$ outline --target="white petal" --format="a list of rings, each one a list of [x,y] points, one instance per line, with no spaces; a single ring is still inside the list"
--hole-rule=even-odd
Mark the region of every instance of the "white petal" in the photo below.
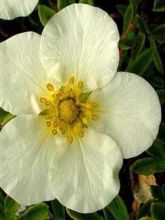
[[[63,76],[64,81],[71,75],[73,75],[79,79],[85,81],[85,85],[88,90],[91,90],[102,86],[112,79],[117,69],[119,57],[118,45],[119,37],[117,26],[109,15],[101,9],[84,4],[72,4],[59,12],[50,20],[43,31],[41,39],[41,60],[46,67],[52,68],[56,62],[62,64],[65,69]]]
[[[62,155],[52,161],[52,169],[50,177],[51,178],[52,188],[55,196],[62,204],[71,209],[83,213],[89,213],[103,208],[118,194],[119,188],[119,184],[118,173],[120,168],[122,164],[122,156],[120,151],[116,144],[112,139],[105,135],[90,130],[85,133],[85,136],[78,141],[68,146]]]
[[[1,0],[0,3],[0,18],[9,20],[21,16],[26,16],[30,14],[34,9],[36,6],[38,2],[38,0]]]
[[[51,192],[49,178],[49,168],[50,170],[49,162],[54,152],[63,147],[63,143],[58,142],[58,138],[48,136],[45,123],[45,119],[40,116],[33,116],[27,115],[23,116],[17,117],[7,124],[2,130],[0,134],[0,186],[8,195],[12,197],[18,202],[25,205],[30,205],[44,200],[50,200],[55,199]]]
[[[161,117],[161,110],[159,100],[157,94],[149,83],[141,77],[134,74],[129,73],[119,72],[113,79],[108,86],[101,90],[96,91],[91,95],[90,99],[100,102],[101,109],[99,113],[100,117],[99,121],[93,124],[94,127],[100,131],[108,135],[114,139],[120,147],[123,153],[124,158],[128,158],[136,156],[148,149],[152,144],[157,135],[160,123]]]
[[[40,35],[32,32],[28,32],[16,35],[11,38],[0,44],[0,106],[6,110],[16,115],[20,113],[37,113],[41,110],[38,105],[39,97],[45,92],[44,87],[45,85],[46,75],[45,71],[40,62],[38,53],[40,44]]]

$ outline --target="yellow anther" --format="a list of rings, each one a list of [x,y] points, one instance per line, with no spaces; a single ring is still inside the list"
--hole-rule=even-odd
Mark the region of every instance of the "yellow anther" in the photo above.
[[[74,77],[70,77],[69,79],[69,83],[72,84],[73,84],[75,80]]]
[[[78,136],[81,137],[85,136],[84,135],[84,134],[83,130],[79,130],[78,132]]]
[[[51,127],[51,121],[46,121],[46,125],[49,127]]]
[[[93,108],[99,107],[99,103],[95,102],[91,102],[90,104],[91,104]]]
[[[82,123],[85,125],[88,125],[88,118],[87,117],[83,117],[82,119]]]
[[[54,123],[53,121],[53,126],[56,127],[58,126],[58,119],[55,119]]]
[[[45,104],[47,100],[46,98],[42,97],[41,96],[40,101],[41,103]]]
[[[57,130],[55,129],[53,129],[52,132],[53,135],[56,135],[57,134]]]
[[[82,89],[83,85],[83,81],[79,81],[77,85],[78,87],[78,88]]]
[[[47,88],[49,91],[53,91],[54,90],[54,86],[51,84],[49,83],[47,84]]]
[[[62,134],[66,133],[65,132],[64,128],[61,124],[59,127],[59,129],[61,133]]]
[[[69,144],[73,143],[73,137],[71,135],[67,135],[67,140]]]
[[[48,106],[52,104],[51,103],[50,101],[46,101],[45,104],[46,105]]]
[[[96,115],[92,115],[92,120],[98,121],[97,120],[100,118]]]

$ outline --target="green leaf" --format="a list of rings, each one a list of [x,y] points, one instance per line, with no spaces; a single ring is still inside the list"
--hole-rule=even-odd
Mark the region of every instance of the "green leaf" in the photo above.
[[[91,5],[94,5],[94,0],[79,0],[79,4],[80,3]]]
[[[6,215],[8,218],[13,220],[15,215],[18,210],[20,206],[20,204],[19,204],[14,200],[10,197],[8,196],[7,195],[4,201],[4,211]]]
[[[0,220],[8,220],[3,212],[3,211],[0,210]]]
[[[153,11],[160,12],[161,12],[165,11],[165,1],[163,0],[155,0],[154,2]]]
[[[127,209],[123,201],[120,196],[117,196],[107,207],[108,209],[115,219],[116,220],[129,220],[129,217]]]
[[[147,151],[147,153],[151,155],[152,156],[160,158],[165,159],[165,145],[158,137],[154,142],[152,146],[153,147],[150,147]]]
[[[57,0],[57,6],[58,10],[60,10],[65,7],[71,4],[75,3],[75,0]]]
[[[66,209],[67,212],[70,217],[75,220],[103,220],[103,218],[99,215],[95,213],[89,214],[82,214],[69,209]]]
[[[157,200],[152,199],[150,200],[148,200],[145,204],[141,206],[137,215],[137,218],[138,220],[145,216],[150,216],[151,214],[150,215],[150,210],[151,204],[155,201]]]
[[[157,27],[153,29],[152,32],[152,37],[154,37],[154,39],[160,43],[165,43],[165,34],[164,36],[165,30],[165,24],[160,24],[162,25],[156,26]]]
[[[151,217],[155,218],[157,220],[163,220],[165,216],[165,203],[161,202],[154,202],[153,204],[152,202],[151,209]]]
[[[136,38],[133,45],[131,55],[131,59],[134,60],[135,60],[140,53],[143,48],[143,47],[145,43],[145,33],[144,35],[141,31]]]
[[[155,158],[142,158],[144,159],[140,159],[136,161],[135,162],[131,167],[132,171],[138,174],[145,175],[147,176],[148,175],[156,173],[165,172],[165,159]]]
[[[119,4],[116,6],[119,13],[120,13],[123,17],[127,9],[127,6],[122,4]]]
[[[115,220],[115,219],[108,209],[106,208],[104,208],[103,211],[105,219],[106,220]]]
[[[161,90],[157,90],[157,94],[158,94],[161,105],[164,105],[165,103],[165,89],[159,89]]]
[[[30,208],[19,217],[19,220],[46,220],[44,219],[48,217],[48,207],[45,203],[41,203],[30,207],[28,207]]]
[[[147,27],[147,26],[144,21],[141,17],[140,15],[136,15],[135,18],[135,24],[140,31],[144,33],[150,34],[150,32],[148,28]]]
[[[4,208],[4,203],[5,195],[1,189],[0,190],[0,210],[3,210]]]
[[[124,22],[123,27],[123,32],[126,32],[130,24],[133,19],[133,6],[131,2],[130,3],[128,6],[126,11],[124,15],[123,24]]]
[[[165,185],[161,186],[157,186],[151,185],[150,188],[152,195],[155,199],[157,199],[161,200],[165,202]]]
[[[47,6],[43,5],[39,5],[38,8],[38,12],[39,18],[43,26],[45,26],[49,20],[55,13],[55,11]]]
[[[4,119],[8,114],[8,112],[4,111],[1,107],[0,109],[0,125],[2,123]]]
[[[58,200],[53,200],[52,202],[51,200],[51,205],[53,212],[56,218],[57,217],[63,219],[65,219],[65,209],[60,203]]]
[[[159,54],[157,48],[156,44],[153,38],[151,36],[150,38],[150,42],[152,49],[153,47],[154,52],[153,59],[156,69],[162,74],[164,74],[164,70],[162,62]]]
[[[135,73],[141,76],[143,76],[145,72],[152,62],[153,58],[153,54],[154,52],[152,48],[148,48],[150,49],[147,49],[142,53],[132,62],[131,62],[127,68],[127,71]]]

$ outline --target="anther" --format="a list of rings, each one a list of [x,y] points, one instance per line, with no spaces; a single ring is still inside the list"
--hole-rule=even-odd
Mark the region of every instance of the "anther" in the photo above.
[[[83,85],[83,81],[79,81],[77,85],[78,87],[78,88],[82,89]]]
[[[57,134],[57,130],[55,129],[53,129],[52,132],[53,135],[56,135]]]
[[[97,120],[100,118],[96,115],[92,115],[92,120],[98,121]]]
[[[73,137],[71,135],[67,135],[67,140],[69,144],[73,143]]]
[[[81,137],[85,136],[84,135],[84,132],[81,130],[78,131],[78,136]]]
[[[47,100],[46,98],[42,97],[41,96],[40,101],[41,103],[45,104]]]
[[[47,121],[46,124],[48,127],[51,127],[51,121]]]
[[[54,86],[51,84],[49,83],[47,84],[47,88],[49,91],[53,91],[54,90]]]
[[[74,77],[70,77],[69,82],[71,84],[75,83],[74,82]]]
[[[82,122],[84,125],[88,125],[88,119],[85,117],[82,118]]]

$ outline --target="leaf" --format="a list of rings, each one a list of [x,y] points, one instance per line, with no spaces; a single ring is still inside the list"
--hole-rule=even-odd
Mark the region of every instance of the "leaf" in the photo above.
[[[60,10],[65,7],[71,4],[75,3],[75,0],[57,0],[57,6],[58,10]]]
[[[69,209],[66,209],[67,213],[72,219],[77,220],[103,220],[103,218],[99,215],[95,213],[87,214],[82,214]]]
[[[8,220],[3,212],[3,211],[0,210],[0,220]]]
[[[155,0],[154,2],[153,11],[160,12],[161,12],[165,11],[165,1],[163,0]]]
[[[116,6],[119,13],[120,13],[123,17],[127,9],[127,6],[123,4],[119,4]]]
[[[79,0],[79,4],[80,3],[91,5],[93,6],[94,4],[94,0]]]
[[[165,202],[165,185],[161,186],[156,186],[152,185],[151,187],[150,185],[150,188],[152,195],[155,199],[157,199],[161,200]]]
[[[133,6],[131,2],[130,3],[128,6],[126,11],[124,15],[123,22],[123,32],[126,32],[127,28],[128,30],[129,25],[131,22],[133,18]]]
[[[150,32],[148,28],[147,27],[147,26],[144,21],[141,17],[140,15],[139,17],[138,13],[135,17],[135,24],[140,31],[144,33],[150,34]]]
[[[39,18],[43,26],[45,26],[49,20],[55,13],[55,11],[47,6],[43,5],[39,5],[38,8],[38,12]]]
[[[4,211],[6,215],[8,218],[13,220],[15,215],[18,210],[20,206],[20,204],[18,204],[15,200],[8,196],[7,195],[4,201]]]
[[[157,90],[157,94],[158,94],[161,105],[164,105],[165,103],[165,89],[159,89],[161,90]]]
[[[165,30],[165,24],[160,24],[162,25],[156,26],[157,27],[153,29],[152,32],[152,37],[154,37],[154,39],[160,43],[165,43],[165,34],[164,36]]]
[[[115,220],[115,219],[108,209],[106,208],[104,208],[103,211],[105,219],[106,220]]]
[[[143,47],[145,43],[145,34],[144,34],[141,32],[139,32],[138,36],[136,38],[132,47],[131,58],[133,60],[135,60],[143,48]]]
[[[136,173],[139,174],[148,176],[146,175],[148,175],[156,173],[164,172],[165,170],[165,159],[157,158],[142,158],[144,159],[140,159],[136,161],[135,162],[131,167],[131,170]]]
[[[115,220],[129,220],[129,216],[127,210],[127,209],[123,201],[120,197],[121,196],[117,196],[107,207],[110,212],[114,216]]]
[[[0,125],[2,123],[4,119],[8,114],[8,112],[4,111],[1,107],[0,109]]]
[[[48,207],[45,203],[41,203],[30,207],[28,207],[30,208],[19,217],[19,220],[46,220],[44,219],[48,217]]]
[[[163,220],[165,216],[165,203],[161,202],[154,202],[153,204],[152,202],[151,209],[151,217],[155,218],[157,220]]]
[[[154,52],[153,59],[156,69],[162,74],[164,74],[164,70],[162,62],[159,54],[157,48],[156,44],[153,38],[151,36],[150,38],[150,42],[152,49],[153,47]]]
[[[4,203],[5,195],[1,189],[0,190],[0,210],[3,210],[4,208]]]
[[[152,146],[153,147],[150,147],[147,151],[147,153],[151,155],[152,156],[160,158],[165,159],[165,145],[158,137],[154,142]]]
[[[135,73],[141,76],[143,76],[145,72],[152,62],[153,58],[153,54],[154,52],[152,48],[148,48],[150,49],[147,49],[136,58],[135,61],[131,62],[127,68],[127,71]]]
[[[53,212],[56,218],[57,217],[63,219],[65,219],[65,209],[60,203],[58,200],[53,200],[52,202],[51,200],[51,205]]]
[[[139,220],[141,218],[145,216],[150,216],[150,210],[151,204],[155,201],[157,200],[151,199],[153,200],[149,200],[142,206],[141,206],[137,215],[137,219]]]

